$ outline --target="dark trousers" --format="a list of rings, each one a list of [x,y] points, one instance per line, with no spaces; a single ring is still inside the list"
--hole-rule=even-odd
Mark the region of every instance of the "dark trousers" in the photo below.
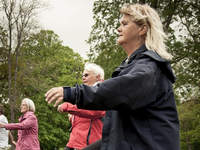
[[[101,146],[101,144],[102,140],[99,140],[95,142],[82,149],[83,150],[100,150]]]

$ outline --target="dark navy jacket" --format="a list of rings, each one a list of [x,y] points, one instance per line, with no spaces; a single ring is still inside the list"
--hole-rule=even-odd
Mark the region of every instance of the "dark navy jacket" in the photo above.
[[[172,83],[174,83],[175,79],[170,66],[168,62],[152,51],[147,50],[144,45],[133,53],[127,63],[124,61],[113,73],[112,78],[103,82],[97,87],[91,87],[84,85],[78,85],[74,88],[66,87],[64,89],[64,100],[76,104],[80,108],[98,110],[107,110],[106,116],[104,120],[103,134],[102,141],[101,150],[179,150],[179,122],[173,92]]]

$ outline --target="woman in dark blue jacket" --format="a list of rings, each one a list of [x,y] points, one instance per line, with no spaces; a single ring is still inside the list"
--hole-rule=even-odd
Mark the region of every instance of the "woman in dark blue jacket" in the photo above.
[[[169,63],[171,56],[165,49],[164,40],[165,36],[161,22],[157,12],[147,5],[136,4],[132,5],[124,5],[121,10],[122,16],[118,30],[119,33],[119,37],[117,41],[124,49],[127,54],[127,58],[122,63],[113,73],[111,78],[98,85],[98,87],[91,87],[84,85],[78,85],[75,87],[58,87],[50,89],[46,94],[46,99],[49,103],[56,101],[55,106],[64,99],[64,100],[76,105],[80,108],[98,110],[107,110],[106,116],[104,120],[103,134],[101,146],[100,150],[179,150],[179,122],[174,97],[172,85],[174,83],[175,79]]]

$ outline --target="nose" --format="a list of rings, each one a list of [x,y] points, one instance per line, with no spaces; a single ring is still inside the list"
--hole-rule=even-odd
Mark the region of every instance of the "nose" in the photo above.
[[[121,24],[117,29],[118,32],[121,32]]]
[[[84,76],[82,76],[82,81],[85,82],[86,81],[86,77]]]

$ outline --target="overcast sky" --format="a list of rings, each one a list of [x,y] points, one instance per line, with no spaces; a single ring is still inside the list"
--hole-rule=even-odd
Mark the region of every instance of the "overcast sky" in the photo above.
[[[92,18],[93,14],[92,15],[93,0],[48,0],[49,4],[48,9],[44,10],[39,16],[40,24],[44,29],[48,29],[52,30],[57,34],[58,34],[64,45],[68,46],[74,50],[74,51],[79,53],[82,57],[86,58],[86,53],[89,49],[89,45],[85,42],[89,37],[89,34],[91,30],[91,28],[93,24],[94,23]]]

